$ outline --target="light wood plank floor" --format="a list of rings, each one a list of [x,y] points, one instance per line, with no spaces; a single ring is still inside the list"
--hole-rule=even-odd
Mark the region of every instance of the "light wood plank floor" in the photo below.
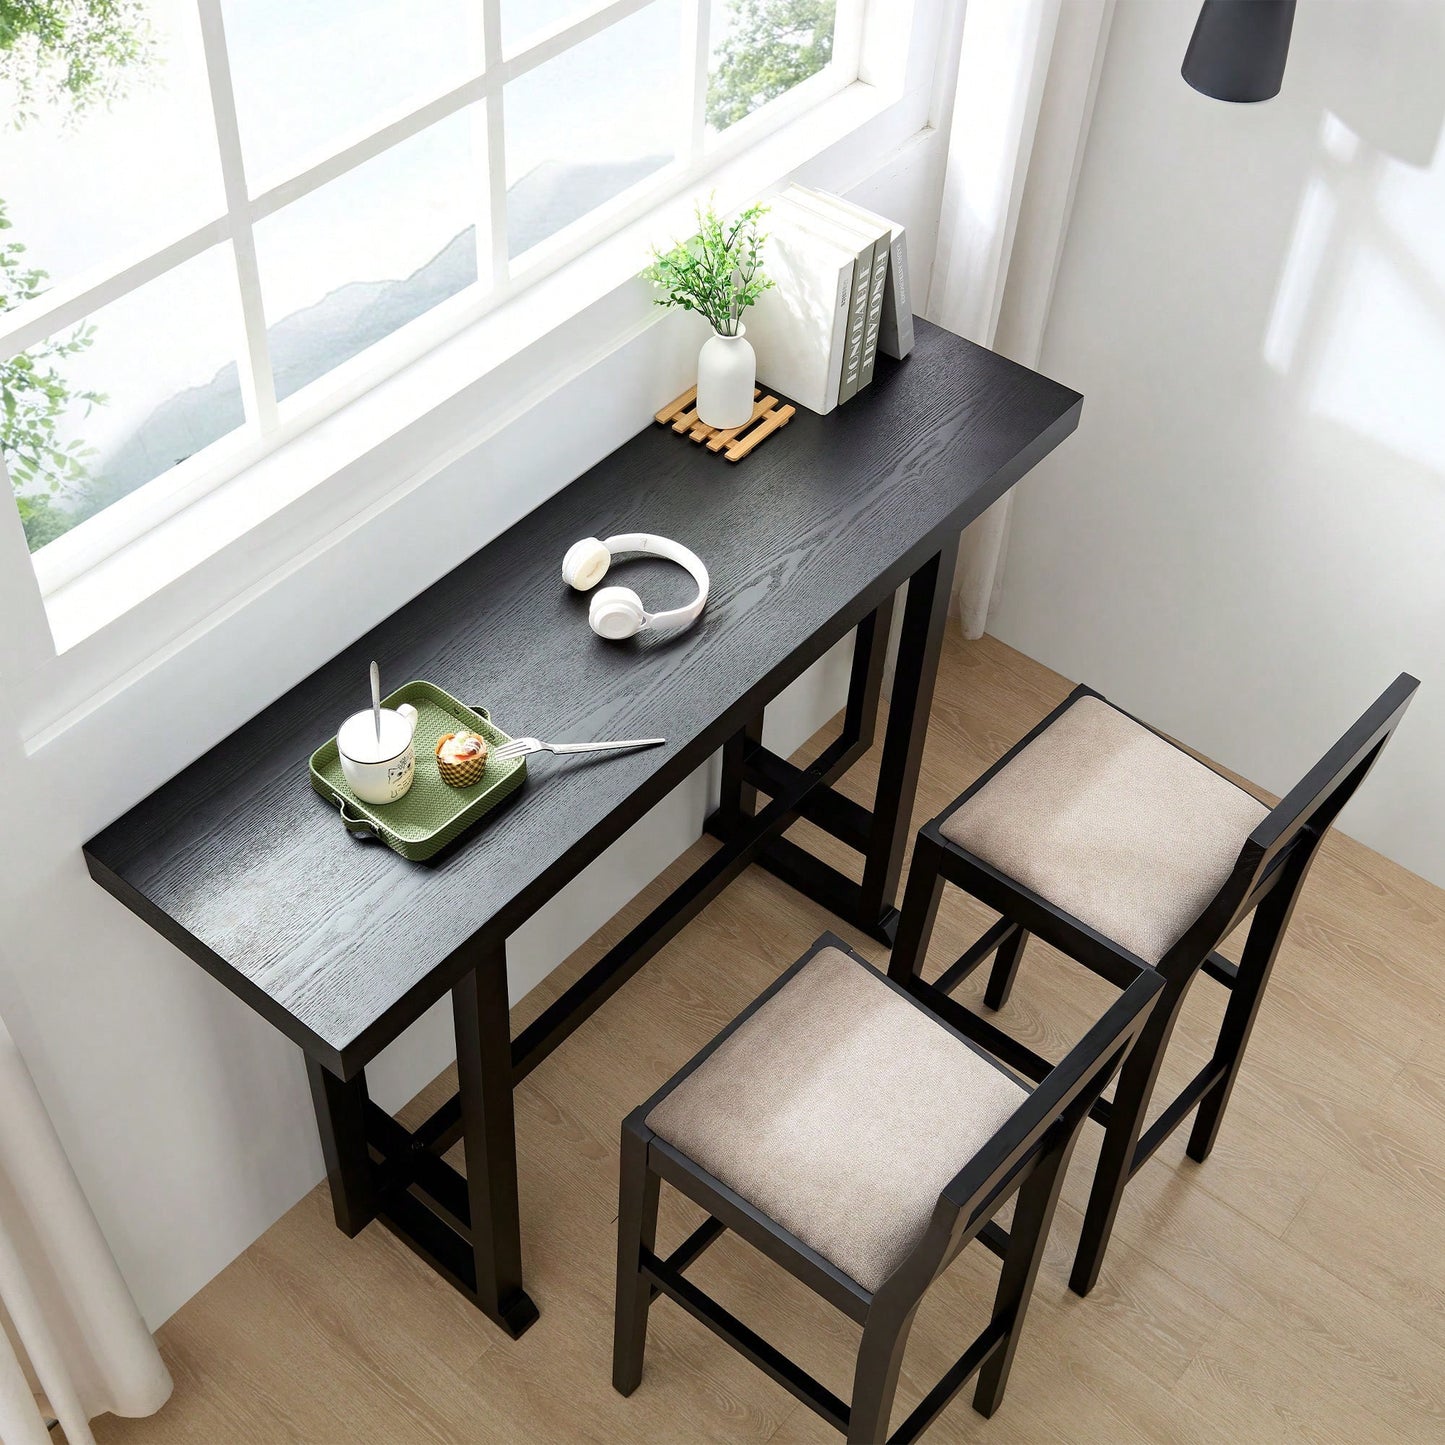
[[[1100,1133],[1091,1126],[1076,1156],[1006,1400],[992,1423],[973,1414],[965,1391],[930,1431],[930,1441],[1445,1441],[1445,1013],[1440,1005],[1445,893],[1337,833],[1313,872],[1277,969],[1214,1157],[1203,1167],[1184,1161],[1181,1131],[1130,1186],[1101,1285],[1083,1302],[1064,1286]],[[654,1307],[645,1381],[629,1401],[610,1390],[609,1356],[618,1122],[825,929],[837,930],[878,963],[885,952],[755,869],[739,881],[517,1091],[527,1279],[543,1317],[519,1343],[506,1342],[379,1225],[350,1242],[332,1227],[324,1185],[311,1193],[163,1327],[159,1342],[177,1383],[173,1401],[152,1420],[96,1422],[102,1443],[238,1442],[746,1441],[793,1445],[839,1437],[666,1300]],[[949,638],[917,805],[918,821],[930,816],[1069,691],[1069,682],[998,643]],[[696,1266],[697,1280],[846,1398],[856,1328],[730,1236]],[[934,1382],[981,1323],[996,1275],[996,1260],[978,1248],[963,1255],[920,1311],[894,1421]],[[1034,941],[1004,1019],[1038,1049],[1056,1057],[1106,1004],[1110,989]],[[1177,1087],[1205,1061],[1222,1011],[1223,990],[1201,978],[1187,1003],[1160,1088]],[[514,1011],[518,1028],[660,894],[662,879]],[[950,891],[929,960],[938,969],[984,928],[990,915]],[[679,1239],[695,1215],[664,1191],[663,1245]],[[856,767],[845,787],[868,802],[876,757]],[[453,1086],[449,1071],[411,1105],[419,1118]],[[846,863],[830,841],[798,825],[825,857]],[[678,876],[712,845],[700,842],[667,876]],[[977,1005],[981,979],[959,995]]]

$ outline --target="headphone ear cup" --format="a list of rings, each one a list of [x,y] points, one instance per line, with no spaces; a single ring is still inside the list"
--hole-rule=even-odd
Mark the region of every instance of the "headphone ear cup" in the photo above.
[[[620,586],[604,587],[593,595],[589,608],[589,624],[596,634],[608,640],[624,640],[637,634],[645,623],[646,615],[640,599],[632,589]]]
[[[611,555],[605,544],[596,538],[585,538],[573,544],[565,554],[562,566],[563,577],[566,584],[576,590],[587,591],[597,584],[606,573],[610,565]]]

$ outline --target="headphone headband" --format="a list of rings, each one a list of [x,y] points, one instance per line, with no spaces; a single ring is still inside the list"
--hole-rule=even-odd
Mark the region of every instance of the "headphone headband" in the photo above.
[[[599,636],[616,641],[635,636],[640,630],[656,628],[684,629],[696,621],[707,601],[710,585],[708,570],[696,553],[674,540],[645,533],[618,534],[604,540],[585,538],[573,544],[562,561],[563,580],[579,591],[591,591],[605,575],[615,554],[637,553],[656,556],[675,562],[689,572],[698,588],[697,597],[682,607],[650,614],[635,591],[627,587],[609,586],[594,592],[589,609],[589,624]]]
[[[641,553],[658,556],[681,565],[693,578],[699,588],[698,597],[682,607],[655,613],[645,613],[644,627],[685,627],[695,621],[705,606],[710,586],[709,573],[700,558],[690,549],[671,539],[644,533],[629,533],[603,539],[603,544],[613,557],[623,553]]]

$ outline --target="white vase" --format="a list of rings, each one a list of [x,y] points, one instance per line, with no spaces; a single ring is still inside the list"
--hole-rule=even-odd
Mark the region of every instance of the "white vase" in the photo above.
[[[697,412],[699,420],[712,427],[723,429],[743,426],[749,419],[753,411],[756,374],[755,353],[745,337],[745,328],[739,324],[736,335],[726,336],[717,332],[703,344],[698,359]]]

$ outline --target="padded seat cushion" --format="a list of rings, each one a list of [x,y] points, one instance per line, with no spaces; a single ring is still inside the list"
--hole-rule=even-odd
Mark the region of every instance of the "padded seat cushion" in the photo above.
[[[1097,697],[1083,696],[941,824],[942,835],[1153,966],[1187,930],[1225,883],[1249,834],[1268,813],[1265,806],[1222,776]]]
[[[1028,1097],[1026,1090],[870,969],[837,949],[824,948],[653,1109],[646,1119],[649,1128],[868,1290],[876,1289],[922,1237],[943,1187]]]

